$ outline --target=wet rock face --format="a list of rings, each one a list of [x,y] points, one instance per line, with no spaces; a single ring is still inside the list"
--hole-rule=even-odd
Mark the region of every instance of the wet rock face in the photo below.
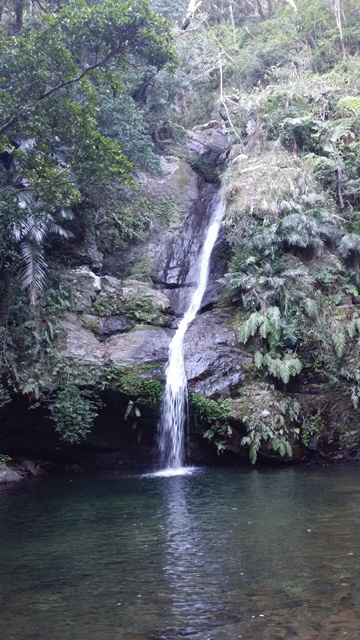
[[[158,198],[165,197],[174,203],[174,218],[165,226],[159,223],[144,243],[126,247],[105,258],[103,268],[103,274],[123,277],[132,273],[138,279],[147,279],[158,285],[158,289],[163,285],[177,286],[180,282],[179,273],[186,270],[174,245],[178,242],[183,245],[182,232],[189,227],[189,220],[194,217],[194,212],[200,198],[199,177],[186,161],[173,156],[163,156],[160,160],[162,174],[155,177],[144,173],[137,176],[140,187],[151,197]],[[177,252],[177,257],[171,265],[171,255]],[[181,259],[187,254],[186,249],[182,254]]]
[[[176,206],[176,214],[173,221],[165,228],[156,228],[144,243],[124,249],[105,259],[103,270],[104,274],[123,278],[131,274],[138,280],[145,280],[155,285],[156,289],[164,293],[170,301],[172,310],[177,316],[181,316],[185,311],[189,298],[189,291],[196,278],[197,262],[203,243],[211,212],[212,202],[219,187],[205,182],[184,160],[171,156],[161,158],[162,175],[155,178],[144,175],[139,176],[140,185],[147,190],[150,195],[170,197]],[[209,283],[209,292],[212,286],[211,300],[218,300],[221,294],[220,288],[215,281],[225,272],[218,269]]]
[[[62,356],[74,358],[79,364],[114,364],[131,368],[151,362],[155,363],[164,371],[168,356],[169,344],[178,321],[171,323],[171,315],[180,318],[187,309],[198,274],[198,264],[218,187],[201,179],[184,160],[169,156],[161,159],[163,174],[155,178],[144,175],[139,176],[140,185],[154,195],[170,195],[179,206],[180,218],[164,228],[156,229],[142,245],[130,248],[122,255],[113,256],[107,272],[99,278],[86,267],[68,272],[68,279],[73,291],[74,311],[64,319],[65,345]],[[184,354],[189,385],[193,390],[215,398],[229,394],[241,381],[243,376],[237,349],[233,346],[234,336],[228,325],[227,314],[208,311],[196,318],[185,336]],[[217,254],[221,246],[221,234],[214,252],[208,284],[203,300],[202,309],[209,309],[218,302],[224,292],[220,280],[225,268]],[[168,324],[155,318],[150,327],[149,316],[134,317],[125,313],[128,302],[140,299],[150,304],[154,309],[169,319]],[[203,131],[197,131],[192,138],[207,144],[207,149],[217,153],[223,152],[228,144],[226,137],[210,128]],[[136,264],[140,265],[138,276],[118,277],[120,270],[131,263],[136,274]],[[141,267],[146,263],[152,278],[141,278]]]
[[[240,355],[237,348],[233,346],[234,335],[227,325],[227,315],[223,312],[207,312],[197,317],[185,335],[184,346],[184,357],[189,386],[192,390],[213,398],[229,395],[241,383],[243,376]],[[69,313],[64,321],[65,337],[65,347],[62,352],[63,357],[73,358],[81,365],[106,365],[114,363],[122,367],[131,369],[150,363],[158,365],[163,372],[167,361],[170,341],[174,334],[174,330],[144,325],[137,325],[130,331],[112,336],[101,340],[83,326],[81,317]]]
[[[158,245],[157,260],[157,286],[169,296],[176,315],[182,315],[188,306],[191,290],[197,279],[198,261],[203,245],[212,210],[214,196],[217,191],[213,185],[207,184],[202,184],[199,190],[197,199],[190,208],[187,214],[179,225],[168,232],[167,237],[162,238]]]
[[[239,353],[237,348],[233,346],[234,338],[233,331],[228,328],[228,315],[223,312],[206,312],[197,317],[187,331],[184,342],[184,349],[185,367],[190,389],[194,391],[215,399],[224,396],[231,395],[232,390],[240,384],[244,376]]]

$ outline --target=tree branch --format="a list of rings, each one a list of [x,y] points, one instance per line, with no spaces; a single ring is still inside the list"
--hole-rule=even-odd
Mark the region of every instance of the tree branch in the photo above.
[[[220,83],[220,93],[219,100],[221,104],[222,104],[225,110],[228,121],[235,135],[240,142],[242,140],[241,139],[234,126],[232,122],[230,114],[224,98],[223,91],[223,69],[221,57],[221,51],[219,51],[218,55],[219,61]]]
[[[86,76],[90,72],[104,65],[110,60],[117,55],[121,53],[121,49],[120,48],[114,51],[113,51],[108,54],[101,60],[89,66],[81,73],[79,75],[53,87],[44,92],[37,100],[43,100],[47,98],[54,93],[65,87],[78,82]]]
[[[189,0],[189,2],[185,17],[181,26],[181,30],[186,30],[190,24],[194,16],[196,11],[201,5],[203,0]]]

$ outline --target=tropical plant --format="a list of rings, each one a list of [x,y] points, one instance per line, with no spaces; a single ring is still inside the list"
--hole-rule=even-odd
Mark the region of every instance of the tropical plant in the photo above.
[[[64,442],[71,444],[76,444],[86,437],[91,429],[94,420],[98,414],[98,410],[101,404],[98,398],[94,397],[94,394],[86,390],[81,390],[77,385],[68,381],[65,386],[59,388],[54,394],[48,405],[55,428]]]
[[[340,254],[347,262],[350,268],[354,274],[356,284],[359,286],[360,284],[360,235],[356,233],[344,234],[338,244],[338,249]]]
[[[231,409],[232,403],[230,398],[226,398],[222,400],[215,400],[207,398],[201,394],[193,392],[189,392],[189,403],[191,408],[194,413],[196,421],[201,427],[203,431],[202,435],[206,439],[214,443],[216,447],[217,452],[220,453],[226,449],[234,434],[233,430],[228,421],[228,415]]]
[[[86,196],[88,184],[102,188],[112,181],[131,182],[130,172],[132,165],[121,150],[118,139],[101,134],[98,123],[102,95],[104,111],[107,93],[121,93],[121,74],[130,67],[136,68],[138,78],[144,69],[151,66],[152,74],[174,60],[168,23],[150,10],[146,1],[117,3],[111,0],[90,6],[83,0],[73,0],[54,12],[45,10],[29,28],[22,29],[15,35],[0,31],[0,173],[1,181],[0,206],[8,219],[11,232],[5,241],[0,262],[10,253],[15,238],[23,259],[22,282],[29,287],[32,304],[43,283],[45,271],[44,242],[51,233],[67,238],[71,235],[63,226],[64,219],[70,219],[69,209]],[[146,148],[151,155],[151,142],[143,140]],[[143,127],[139,119],[138,132]],[[133,104],[129,95],[126,102]]]
[[[301,408],[298,402],[289,397],[285,396],[267,385],[247,385],[242,391],[239,408],[242,420],[247,430],[247,435],[242,438],[241,444],[248,447],[250,460],[252,464],[256,462],[260,448],[264,447],[282,456],[291,456],[292,450],[290,439],[294,439],[295,431],[302,422]]]

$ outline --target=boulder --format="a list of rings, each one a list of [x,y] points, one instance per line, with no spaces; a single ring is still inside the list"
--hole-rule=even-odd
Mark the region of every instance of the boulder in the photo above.
[[[72,358],[80,365],[104,365],[112,363],[125,367],[132,368],[144,363],[153,362],[166,362],[169,342],[170,338],[167,332],[163,328],[144,325],[138,325],[126,333],[114,335],[102,342],[89,330],[82,326],[81,318],[75,314],[68,314],[62,323],[65,333],[64,340],[65,344],[61,352],[63,357]]]
[[[93,329],[95,333],[101,332],[101,326],[94,326],[100,322],[97,316],[108,317],[122,315],[126,316],[131,309],[132,303],[142,301],[148,303],[148,311],[152,310],[163,312],[168,310],[171,304],[169,298],[163,293],[147,282],[143,282],[133,278],[129,278],[123,281],[113,276],[108,275],[100,277],[96,275],[87,267],[67,271],[66,278],[71,288],[73,305],[73,311],[84,314],[83,327],[92,329],[91,325],[94,324]],[[131,328],[134,323],[128,323],[127,328]]]
[[[93,304],[101,290],[100,277],[95,275],[88,267],[84,266],[79,268],[66,271],[65,277],[71,289],[72,297],[73,309],[79,312],[90,312]]]
[[[208,128],[198,127],[194,128],[188,135],[187,149],[190,151],[201,155],[206,154],[221,155],[226,152],[231,148],[231,144],[228,135],[222,131],[220,123],[210,123],[212,126]]]
[[[131,368],[151,362],[158,363],[166,363],[168,355],[168,349],[170,338],[167,331],[163,328],[144,325],[137,325],[129,333],[113,336],[103,343],[112,362],[121,366]]]
[[[238,348],[233,346],[234,340],[234,334],[228,325],[228,313],[220,311],[214,311],[201,314],[194,321],[186,333],[184,341],[184,355],[186,372],[191,390],[205,395],[212,398],[217,398],[231,394],[231,391],[239,385],[244,377],[241,362],[244,363],[244,359],[240,357],[240,352]]]
[[[99,333],[104,336],[109,336],[129,331],[134,325],[134,323],[123,316],[115,316],[105,317],[101,319],[101,328]]]
[[[122,296],[125,301],[142,298],[148,299],[151,303],[153,307],[161,311],[165,311],[169,309],[171,305],[169,298],[165,294],[160,291],[150,287],[148,283],[141,282],[137,280],[128,278],[123,283]]]
[[[15,482],[18,482],[22,480],[23,476],[16,471],[12,469],[11,469],[5,465],[0,465],[0,484]]]
[[[110,359],[107,354],[105,345],[99,341],[91,331],[82,326],[82,318],[76,314],[72,313],[67,313],[62,322],[64,333],[64,337],[61,344],[61,356],[68,358],[74,358],[79,365],[97,365]]]

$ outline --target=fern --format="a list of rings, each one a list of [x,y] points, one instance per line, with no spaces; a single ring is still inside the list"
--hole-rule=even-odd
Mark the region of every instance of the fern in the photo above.
[[[304,303],[303,302],[305,313],[311,318],[316,318],[318,314],[318,311],[316,303],[313,299],[309,298],[305,298]]]
[[[298,375],[302,369],[302,364],[300,360],[297,356],[293,355],[285,355],[284,359],[279,358],[273,358],[270,353],[264,356],[263,361],[267,368],[269,373],[275,377],[281,380],[284,384],[288,384],[290,377]]]
[[[336,143],[343,138],[351,137],[354,138],[355,136],[352,130],[352,128],[356,122],[356,119],[352,117],[344,118],[332,122],[331,125],[332,132],[331,133],[331,141]]]
[[[257,460],[257,457],[260,446],[260,439],[255,439],[252,443],[249,450],[249,457],[251,464],[255,464]]]
[[[261,337],[265,338],[265,340],[270,332],[271,334],[271,324],[267,316],[264,317],[259,329]]]
[[[351,234],[346,234],[342,237],[338,247],[340,253],[344,258],[348,257],[351,253],[360,254],[360,235],[353,233]]]
[[[54,221],[53,215],[36,211],[36,204],[33,199],[27,192],[23,192],[19,204],[20,209],[28,209],[32,207],[37,215],[29,212],[25,219],[13,226],[12,233],[14,238],[19,244],[19,249],[23,262],[20,277],[22,287],[29,290],[29,297],[31,305],[35,305],[39,294],[43,290],[47,271],[47,266],[44,256],[44,244],[49,234],[54,234],[59,235],[65,238],[69,238],[72,234],[64,229]],[[62,217],[71,217],[65,213]]]
[[[346,350],[346,336],[344,328],[337,323],[338,322],[333,321],[333,324],[331,332],[331,338],[336,354],[341,359],[344,355]]]
[[[260,351],[256,351],[254,355],[254,361],[255,367],[259,369],[262,367],[263,363],[263,356],[261,352]]]
[[[266,315],[269,322],[269,330],[273,343],[277,344],[280,340],[281,332],[281,324],[280,309],[275,306],[271,306],[267,311]]]
[[[347,110],[354,114],[355,116],[359,116],[360,114],[360,98],[357,96],[345,96],[338,101],[338,106]]]
[[[354,315],[351,320],[349,324],[347,325],[346,329],[349,336],[351,338],[355,337],[356,333],[359,332],[360,334],[360,318],[355,315]]]
[[[254,336],[263,319],[263,315],[258,312],[253,312],[247,320],[243,324],[239,330],[238,337],[239,341],[245,344],[247,343],[250,337]]]
[[[22,288],[27,288],[29,292],[30,303],[35,306],[38,294],[38,293],[43,290],[45,281],[47,265],[44,259],[42,248],[29,242],[23,242],[20,246],[20,251],[23,261],[23,267],[20,276]]]

